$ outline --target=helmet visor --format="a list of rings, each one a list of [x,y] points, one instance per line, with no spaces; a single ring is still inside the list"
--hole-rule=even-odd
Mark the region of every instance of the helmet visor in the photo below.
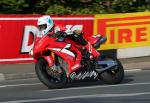
[[[41,25],[39,25],[38,28],[40,31],[45,30],[47,27],[47,25],[45,24]]]

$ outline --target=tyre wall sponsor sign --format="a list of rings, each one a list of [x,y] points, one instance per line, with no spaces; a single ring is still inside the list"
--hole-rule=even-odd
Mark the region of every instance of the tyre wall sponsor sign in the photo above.
[[[149,46],[150,44],[150,12],[143,12],[139,13],[135,13],[119,14],[113,14],[99,15],[95,15],[94,28],[94,34],[100,33],[101,34],[106,35],[108,39],[107,41],[104,45],[103,44],[101,49],[114,49],[125,48],[129,48],[141,46]]]
[[[0,15],[0,64],[5,63],[23,63],[33,61],[33,58],[28,55],[29,52],[33,46],[34,42],[35,36],[38,30],[36,26],[36,24],[38,17],[42,16],[40,15],[35,15],[37,16],[32,15],[28,16],[24,15]],[[60,24],[64,25],[68,28],[72,29],[73,30],[77,29],[79,30],[83,30],[85,38],[86,38],[93,34],[93,26],[94,16],[88,15],[82,15],[78,16],[62,16],[60,17],[52,16],[53,19],[56,24]]]

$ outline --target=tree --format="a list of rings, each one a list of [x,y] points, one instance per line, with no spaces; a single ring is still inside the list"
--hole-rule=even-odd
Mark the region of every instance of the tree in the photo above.
[[[27,7],[28,7],[28,4],[25,4],[25,0],[0,0],[0,5],[1,9],[0,7],[0,13],[8,13],[6,14],[11,13],[9,14],[16,13],[21,13],[25,12],[22,10],[22,8]]]
[[[62,14],[60,15],[67,14],[92,14],[111,13],[118,13],[131,12],[146,11],[150,11],[150,0],[0,0],[0,4],[1,8],[0,9],[0,13],[11,14],[19,14],[17,13],[24,14],[30,14],[34,13],[41,14]]]

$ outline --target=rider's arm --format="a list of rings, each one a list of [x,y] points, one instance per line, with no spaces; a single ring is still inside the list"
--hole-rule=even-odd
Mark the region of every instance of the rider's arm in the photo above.
[[[59,24],[55,26],[55,33],[60,32],[64,32],[61,34],[66,33],[66,35],[72,35],[73,33],[73,31],[71,29],[67,28],[64,26],[60,24]]]
[[[83,32],[80,30],[76,30],[72,31],[70,28],[66,28],[65,26],[58,24],[60,25],[56,25],[55,28],[56,37],[59,36],[64,36],[64,37],[73,35],[77,37],[77,36],[82,35],[83,35]]]

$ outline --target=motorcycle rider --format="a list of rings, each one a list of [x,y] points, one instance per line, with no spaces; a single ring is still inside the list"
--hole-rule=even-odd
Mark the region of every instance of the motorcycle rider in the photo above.
[[[45,15],[41,17],[38,20],[37,25],[39,30],[38,37],[41,37],[47,34],[55,36],[61,35],[66,37],[69,36],[67,37],[71,36],[73,38],[71,38],[74,42],[79,44],[83,46],[85,47],[83,48],[87,48],[86,49],[90,54],[90,58],[96,58],[100,56],[100,53],[98,52],[97,51],[91,44],[84,39],[82,35],[83,35],[83,32],[79,30],[71,31],[73,30],[68,29],[61,25],[60,24],[58,25],[55,24],[52,19],[49,15]]]

